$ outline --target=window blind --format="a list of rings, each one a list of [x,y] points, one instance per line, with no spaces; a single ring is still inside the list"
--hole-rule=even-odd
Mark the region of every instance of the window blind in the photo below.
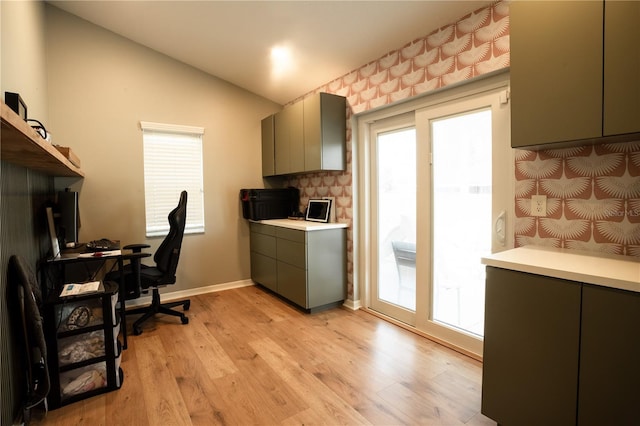
[[[176,207],[182,190],[186,190],[188,194],[187,211],[185,233],[201,233],[205,231],[204,214],[203,167],[202,148],[202,138],[205,128],[197,127],[145,122],[141,122],[141,127],[143,132],[146,232],[147,237],[167,235],[169,228],[167,217],[170,211]]]

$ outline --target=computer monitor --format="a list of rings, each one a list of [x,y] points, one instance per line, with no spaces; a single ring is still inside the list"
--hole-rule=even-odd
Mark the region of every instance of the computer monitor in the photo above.
[[[63,244],[78,243],[79,241],[79,220],[78,197],[78,192],[70,191],[62,191],[58,193],[58,200],[57,204],[59,213],[58,230],[57,234]]]

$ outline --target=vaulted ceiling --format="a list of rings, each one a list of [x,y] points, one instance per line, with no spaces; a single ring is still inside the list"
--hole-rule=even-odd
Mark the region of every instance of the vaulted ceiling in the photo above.
[[[233,1],[67,1],[49,0],[50,4],[129,39],[280,104],[286,103],[336,78],[348,73],[445,25],[453,23],[473,11],[493,2],[489,1]]]

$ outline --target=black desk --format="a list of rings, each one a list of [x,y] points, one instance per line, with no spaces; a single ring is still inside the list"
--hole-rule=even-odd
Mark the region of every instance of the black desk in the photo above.
[[[61,282],[58,279],[53,289],[58,295],[62,288],[62,284],[65,284],[65,274],[64,269],[66,265],[80,263],[85,266],[86,275],[85,282],[96,281],[100,277],[96,277],[103,265],[106,266],[108,261],[114,261],[105,274],[112,271],[117,264],[119,271],[124,271],[124,260],[139,259],[152,256],[147,252],[142,252],[134,253],[130,250],[115,250],[100,252],[83,252],[79,250],[66,250],[54,258],[47,260],[47,269],[52,266],[57,266],[62,269],[61,276]],[[123,335],[123,349],[127,349],[127,335],[126,318],[125,295],[126,291],[125,286],[124,274],[120,274],[120,278],[118,296],[118,301],[120,305],[119,313],[120,315],[121,331]],[[100,266],[93,271],[89,267],[89,263],[100,262]]]

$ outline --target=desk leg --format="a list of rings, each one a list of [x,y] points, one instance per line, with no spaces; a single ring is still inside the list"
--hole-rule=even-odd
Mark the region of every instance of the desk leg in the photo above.
[[[120,318],[121,330],[123,337],[123,349],[127,350],[127,328],[126,319],[125,294],[126,288],[125,284],[124,263],[122,256],[118,257],[118,267],[120,272],[119,293],[118,299],[120,304]]]

